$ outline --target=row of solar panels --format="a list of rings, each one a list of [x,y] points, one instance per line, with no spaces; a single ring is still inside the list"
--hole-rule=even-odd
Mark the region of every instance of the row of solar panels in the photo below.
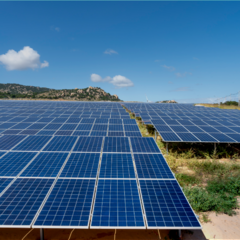
[[[216,116],[215,117],[213,112],[211,117],[208,118],[204,117],[201,118],[199,114],[197,118],[191,119],[193,114],[191,113],[189,114],[189,118],[180,120],[183,116],[179,117],[180,119],[172,119],[169,117],[154,117],[158,110],[155,110],[156,113],[147,113],[152,119],[144,122],[148,124],[153,124],[155,128],[162,137],[163,141],[168,142],[208,142],[212,143],[216,142],[221,143],[221,142],[230,143],[240,143],[240,123],[239,118],[229,120],[229,118],[223,119]],[[145,115],[139,115],[144,119]],[[150,108],[151,104],[146,105]],[[193,108],[189,106],[189,108]],[[219,110],[224,111],[225,110]]]
[[[18,174],[16,178],[0,178],[3,190],[0,200],[0,226],[5,227],[11,227],[60,228],[108,228],[178,228],[197,229],[201,227],[197,219],[161,153],[139,154],[130,153],[126,154],[112,153],[64,153],[52,153],[8,152],[0,158],[2,165],[6,167],[1,173],[2,176],[4,172],[11,176]],[[157,149],[156,144],[152,138],[142,138],[153,145],[153,149]],[[146,145],[141,143],[143,149]]]
[[[62,118],[56,118],[54,119],[50,118],[32,119],[32,121],[36,120],[38,122],[16,122],[21,119],[19,117],[11,122],[5,122],[0,125],[0,134],[9,135],[37,135],[74,136],[136,136],[141,137],[141,133],[135,120],[133,119],[94,119],[68,118],[70,119]]]
[[[5,135],[0,137],[0,150],[3,151],[13,150],[14,151],[70,151],[74,145],[73,152],[101,152],[102,146],[103,143],[103,152],[131,152],[130,147],[130,141],[131,143],[133,152],[160,152],[160,151],[152,138],[130,137],[132,138],[124,137],[89,137],[79,136],[81,137],[73,136],[31,136],[9,135]]]

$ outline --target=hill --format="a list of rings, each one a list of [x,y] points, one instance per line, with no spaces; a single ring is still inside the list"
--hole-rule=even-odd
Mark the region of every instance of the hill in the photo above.
[[[88,101],[121,101],[117,95],[111,95],[110,93],[106,93],[104,90],[98,87],[90,87],[82,89],[74,88],[76,89],[67,89],[57,90],[53,89],[36,87],[32,86],[26,86],[18,84],[0,84],[0,98],[9,99],[23,98],[24,99],[46,99],[44,100],[53,99],[65,100]]]

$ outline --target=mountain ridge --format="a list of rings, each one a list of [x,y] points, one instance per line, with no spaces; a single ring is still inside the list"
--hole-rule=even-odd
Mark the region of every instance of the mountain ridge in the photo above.
[[[23,85],[19,84],[14,84],[8,83],[6,84],[0,84],[0,99],[17,99],[21,98],[26,99],[33,99],[48,100],[55,99],[64,100],[87,101],[121,101],[117,95],[112,95],[106,92],[102,89],[98,87],[90,87],[81,89],[77,88],[73,89],[64,89],[58,90],[54,89]]]

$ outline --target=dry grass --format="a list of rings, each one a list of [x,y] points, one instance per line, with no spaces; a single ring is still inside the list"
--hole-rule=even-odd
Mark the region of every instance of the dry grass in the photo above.
[[[197,104],[200,105],[207,107],[211,107],[223,109],[235,109],[240,110],[240,107],[231,105],[232,106],[227,105],[223,105],[213,104]]]

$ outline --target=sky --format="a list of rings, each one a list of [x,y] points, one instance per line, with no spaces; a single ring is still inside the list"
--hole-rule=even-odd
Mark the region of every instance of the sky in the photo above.
[[[230,94],[240,92],[240,2],[0,2],[0,83],[11,83],[60,89],[85,88],[90,86],[100,87],[111,94],[117,94],[123,101],[141,101],[146,102],[146,95],[149,101],[174,100],[181,102],[210,102]]]

